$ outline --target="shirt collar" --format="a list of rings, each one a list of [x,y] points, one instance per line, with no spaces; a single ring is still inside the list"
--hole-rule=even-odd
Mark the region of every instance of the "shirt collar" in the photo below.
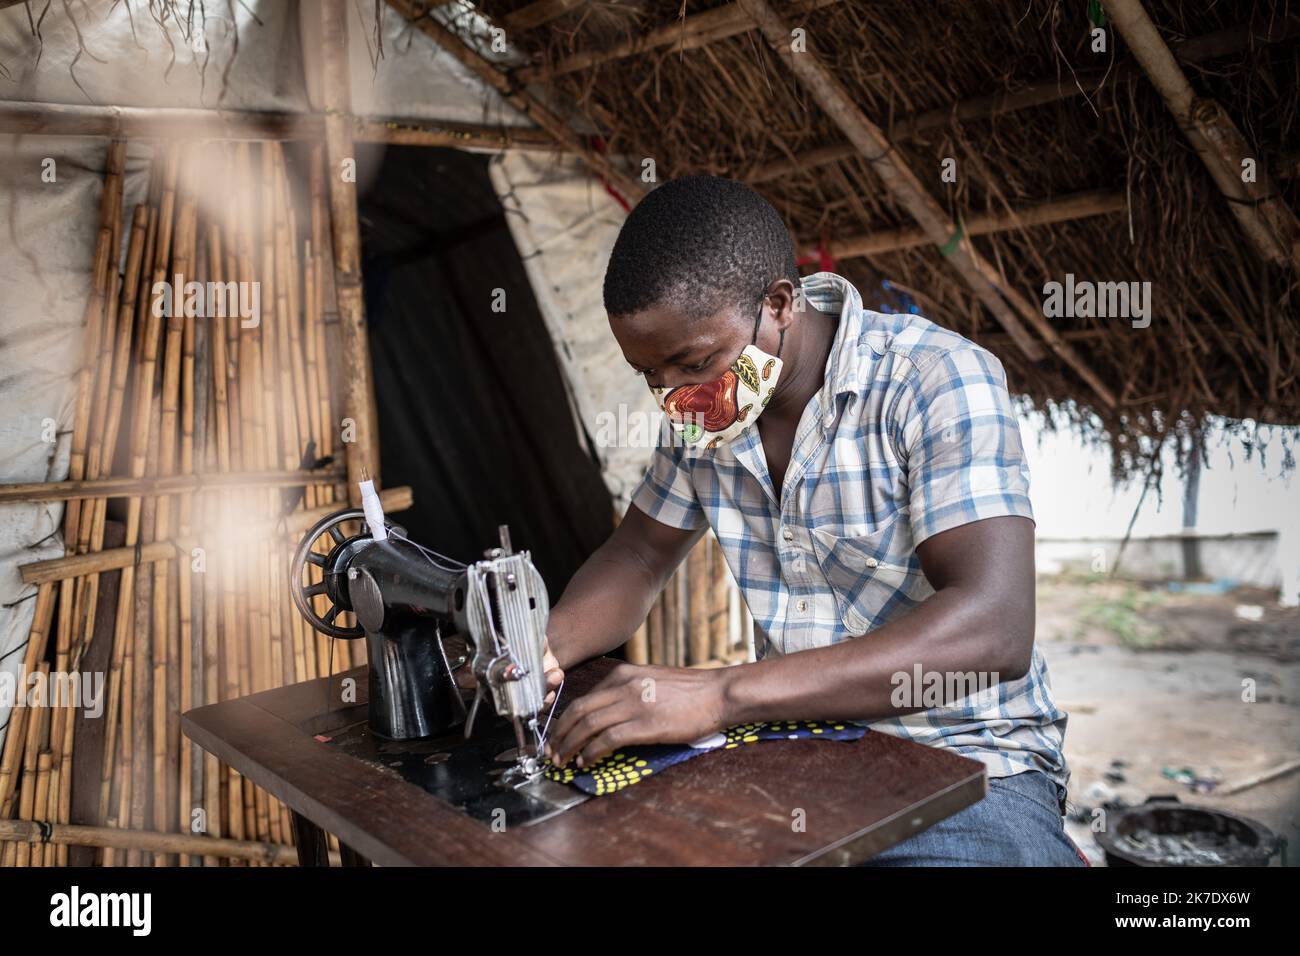
[[[818,396],[822,428],[829,428],[834,422],[836,399],[839,394],[858,391],[864,386],[862,344],[879,353],[883,351],[883,343],[874,340],[878,337],[871,335],[869,314],[863,307],[861,296],[849,281],[834,273],[820,272],[803,278],[801,282],[805,301],[811,306],[825,312],[838,313],[840,318],[827,362],[823,387]]]

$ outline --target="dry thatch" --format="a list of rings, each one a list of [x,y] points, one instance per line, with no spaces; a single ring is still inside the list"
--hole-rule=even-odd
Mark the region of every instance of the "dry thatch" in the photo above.
[[[1193,433],[1206,415],[1294,424],[1300,421],[1300,345],[1295,268],[1262,263],[1162,100],[1111,29],[1105,55],[1091,51],[1089,30],[1101,11],[1082,0],[1022,0],[1012,4],[963,0],[842,0],[828,3],[774,4],[788,23],[806,28],[808,51],[830,67],[868,118],[889,132],[901,156],[956,221],[1093,190],[1125,195],[1127,211],[970,238],[979,252],[1037,309],[1047,280],[1150,281],[1155,308],[1149,329],[1133,328],[1125,318],[1052,320],[1120,402],[1109,411],[1075,372],[1052,356],[1033,364],[1023,356],[933,244],[838,261],[835,269],[856,282],[869,303],[901,304],[881,283],[909,297],[922,313],[988,346],[1004,360],[1013,389],[1031,404],[1113,445],[1117,475],[1132,474],[1169,435]],[[605,133],[607,151],[654,159],[659,181],[699,172],[749,179],[782,213],[805,253],[847,237],[912,225],[860,155],[759,181],[765,168],[846,139],[754,28],[700,44],[676,43],[558,74],[555,66],[671,26],[688,39],[693,19],[726,3],[485,0],[476,8],[507,28],[510,43],[537,66],[523,77],[550,86]],[[1234,52],[1182,64],[1198,95],[1216,99],[1235,122],[1291,209],[1300,209],[1295,153],[1300,142],[1300,57],[1294,30],[1278,43],[1248,39]],[[1145,7],[1170,45],[1249,24],[1253,34],[1296,16],[1285,1],[1196,4],[1146,0]],[[949,121],[901,136],[907,118],[1050,78],[1081,95],[964,122]],[[957,160],[957,183],[940,182],[943,158]]]

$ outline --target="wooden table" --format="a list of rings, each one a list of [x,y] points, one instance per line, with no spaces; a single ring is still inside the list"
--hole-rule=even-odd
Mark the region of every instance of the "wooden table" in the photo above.
[[[367,671],[364,666],[339,676],[356,679],[357,703],[327,709],[324,678],[190,710],[182,716],[182,728],[192,739],[291,808],[301,864],[328,865],[322,830],[338,836],[345,864],[414,865],[842,865],[860,862],[981,799],[987,787],[982,763],[874,731],[855,742],[771,741],[707,754],[612,795],[598,797],[530,827],[508,827],[500,833],[405,780],[315,739],[366,719]],[[568,674],[564,699],[581,696],[617,662],[601,658]]]

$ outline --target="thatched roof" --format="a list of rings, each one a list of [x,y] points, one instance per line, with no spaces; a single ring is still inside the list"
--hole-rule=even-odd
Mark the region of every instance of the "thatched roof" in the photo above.
[[[1300,424],[1300,344],[1295,261],[1269,262],[1248,242],[1230,206],[1125,43],[1108,24],[1106,54],[1092,52],[1089,19],[1104,15],[1081,0],[1024,0],[1020,2],[807,0],[772,5],[788,24],[805,28],[808,53],[829,67],[863,113],[890,136],[899,157],[954,220],[962,219],[974,248],[1037,310],[1047,281],[1150,281],[1154,313],[1149,328],[1136,328],[1125,318],[1054,318],[1052,324],[1119,403],[1109,409],[1079,372],[1050,352],[1037,362],[1027,360],[935,243],[836,259],[834,268],[857,283],[869,305],[908,306],[991,347],[1005,363],[1014,391],[1114,444],[1120,473],[1139,463],[1128,451],[1210,415]],[[756,29],[714,27],[702,43],[694,27],[707,12],[734,5],[657,0],[595,4],[570,0],[487,0],[477,5],[536,66],[521,77],[551,87],[605,134],[606,152],[654,159],[658,181],[704,172],[748,180],[783,213],[803,252],[845,249],[848,240],[913,227],[913,220],[823,109]],[[1145,7],[1198,94],[1223,105],[1289,210],[1300,209],[1300,49],[1294,9],[1282,0],[1196,4],[1145,0]],[[1080,195],[1077,208],[1099,208],[1097,215],[976,236],[975,223]],[[679,32],[679,40],[600,62],[602,51],[640,42],[664,27]],[[1035,95],[1050,101],[991,114],[982,106],[995,93]],[[830,147],[852,155],[814,166],[807,154]],[[941,162],[956,159],[957,182],[941,181]],[[975,118],[953,120],[958,108]]]

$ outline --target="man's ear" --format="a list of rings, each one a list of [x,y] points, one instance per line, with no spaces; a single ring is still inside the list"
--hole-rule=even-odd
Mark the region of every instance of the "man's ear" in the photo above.
[[[802,296],[797,295],[794,284],[789,279],[781,279],[774,282],[768,289],[769,301],[773,311],[774,323],[779,330],[787,330],[792,325],[796,318],[796,314],[804,308],[804,301]]]

